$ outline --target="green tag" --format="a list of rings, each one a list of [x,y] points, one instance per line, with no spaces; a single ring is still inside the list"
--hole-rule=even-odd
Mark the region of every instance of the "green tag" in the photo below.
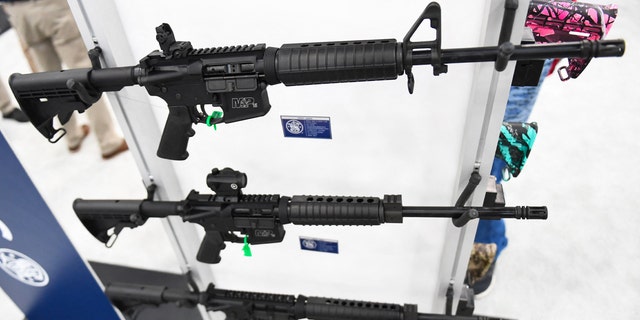
[[[249,236],[245,235],[244,240],[244,244],[243,248],[244,256],[251,257],[252,255],[252,254],[248,241],[248,237]]]
[[[212,118],[215,119],[222,118],[223,114],[221,111],[214,111],[212,114],[207,117],[206,122],[207,126],[209,126],[209,127],[213,126],[214,130],[217,130],[216,124],[211,124],[211,120]]]

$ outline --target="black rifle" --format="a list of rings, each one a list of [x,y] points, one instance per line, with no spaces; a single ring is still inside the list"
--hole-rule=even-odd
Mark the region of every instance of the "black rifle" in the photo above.
[[[409,93],[413,91],[414,82],[412,71],[413,65],[432,65],[434,75],[448,72],[446,64],[495,61],[497,71],[505,70],[508,60],[523,60],[578,57],[585,58],[622,56],[625,48],[624,40],[570,42],[561,44],[529,45],[516,45],[506,42],[499,46],[441,50],[441,22],[440,6],[434,2],[429,4],[401,42],[391,39],[285,44],[279,48],[267,47],[263,44],[203,49],[193,49],[190,42],[176,41],[170,25],[164,24],[156,28],[157,38],[162,51],[157,50],[142,58],[137,66],[101,68],[99,60],[100,48],[90,50],[93,68],[31,74],[15,74],[10,77],[10,85],[18,102],[36,128],[51,142],[57,142],[65,133],[64,129],[54,129],[52,120],[56,115],[62,123],[66,123],[75,109],[81,113],[98,100],[103,92],[118,91],[127,86],[137,85],[144,86],[149,94],[164,99],[169,107],[169,113],[157,152],[158,157],[176,160],[186,160],[188,139],[195,134],[191,124],[204,123],[210,124],[229,123],[265,115],[270,109],[266,88],[282,82],[285,86],[396,79],[400,75],[407,73]],[[412,42],[411,37],[424,20],[430,20],[430,25],[436,32],[436,40]],[[220,106],[224,115],[207,114],[204,105]]]
[[[182,307],[194,308],[199,304],[204,306],[209,311],[221,311],[225,313],[227,320],[247,320],[251,319],[270,320],[310,319],[319,320],[470,320],[498,320],[499,318],[483,316],[452,316],[436,314],[419,313],[415,304],[404,304],[404,305],[330,298],[287,295],[267,293],[247,292],[216,289],[213,284],[209,285],[205,292],[191,291],[169,288],[162,286],[156,286],[122,283],[111,283],[105,287],[105,293],[117,308],[121,310],[128,319],[134,320],[143,308],[150,306],[157,306],[167,303],[175,303]]]
[[[206,233],[196,257],[199,261],[207,263],[217,263],[221,260],[220,251],[225,248],[225,241],[239,243],[260,244],[281,242],[285,236],[284,224],[311,225],[379,225],[385,223],[402,223],[404,217],[433,218],[453,218],[455,225],[460,226],[475,218],[490,219],[508,218],[523,219],[547,219],[547,207],[435,207],[402,207],[401,195],[385,195],[383,199],[374,197],[330,196],[314,196],[244,195],[241,190],[246,186],[247,178],[245,174],[228,168],[220,170],[214,168],[207,178],[207,184],[216,194],[200,194],[193,189],[183,201],[153,201],[153,191],[146,200],[88,200],[76,199],[73,204],[73,209],[83,224],[92,235],[109,247],[124,228],[134,228],[144,224],[148,218],[160,218],[176,215],[182,217],[183,221],[200,224]],[[246,236],[240,237],[233,232],[238,232]]]

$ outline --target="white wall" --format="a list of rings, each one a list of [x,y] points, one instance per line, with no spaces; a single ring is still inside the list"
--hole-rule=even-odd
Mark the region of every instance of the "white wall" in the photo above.
[[[247,173],[250,181],[245,193],[259,193],[381,196],[386,193],[402,193],[406,205],[446,205],[452,202],[461,138],[471,83],[472,65],[451,66],[449,74],[433,78],[430,67],[415,67],[417,85],[414,95],[408,95],[404,76],[396,81],[298,87],[272,86],[269,91],[272,110],[266,117],[220,126],[216,132],[205,126],[196,126],[196,136],[190,140],[189,160],[174,163],[184,190],[195,189],[206,192],[205,177],[212,167],[232,167]],[[367,228],[304,227],[288,226],[285,242],[279,245],[254,246],[254,257],[246,258],[241,255],[241,245],[229,245],[223,254],[223,262],[213,267],[217,285],[230,288],[267,291],[277,287],[281,291],[334,296],[336,285],[341,283],[343,295],[374,300],[421,303],[426,309],[432,298],[445,221],[425,220],[400,225]],[[327,1],[311,6],[291,6],[291,2],[169,2],[151,7],[140,2],[120,1],[118,7],[135,55],[140,57],[157,48],[154,28],[164,21],[171,24],[178,40],[189,40],[196,47],[222,46],[263,42],[271,46],[299,42],[388,38],[401,39],[425,6],[425,2],[410,2],[401,7],[396,4],[384,3]],[[481,38],[483,3],[471,5],[443,1],[443,48],[477,46]],[[333,139],[328,141],[284,138],[279,119],[280,115],[329,116],[332,121]],[[301,252],[297,240],[300,235],[339,240],[341,253],[337,255]],[[161,100],[154,108],[163,124],[167,111]],[[477,27],[460,32],[459,25],[463,22]]]
[[[633,89],[638,68],[637,38],[640,14],[634,1],[620,0],[620,16],[610,36],[627,38],[628,48],[624,58],[595,60],[579,79],[564,84],[549,78],[533,117],[540,125],[540,134],[529,163],[521,176],[505,185],[508,204],[550,205],[550,220],[543,222],[508,221],[510,245],[501,258],[495,287],[488,299],[477,301],[479,313],[522,319],[567,318],[635,318],[640,314],[637,269],[640,265],[640,242],[635,235],[638,208],[637,135],[633,130],[640,118],[636,107],[640,91]],[[465,110],[470,88],[471,66],[451,66],[448,74],[433,78],[430,68],[415,68],[417,86],[414,95],[407,94],[405,77],[396,81],[287,88],[279,85],[268,89],[273,110],[265,117],[222,126],[216,132],[200,125],[190,143],[191,158],[174,166],[182,176],[182,189],[207,191],[204,179],[211,168],[229,166],[249,174],[248,193],[363,195],[381,196],[385,193],[403,193],[405,205],[442,205],[451,203]],[[253,246],[254,258],[242,258],[241,245],[228,245],[220,265],[213,267],[216,283],[223,288],[363,299],[403,303],[418,303],[422,312],[430,310],[445,221],[411,221],[403,225],[359,228],[316,228],[287,226],[287,236],[282,244]],[[272,46],[295,42],[402,37],[427,2],[337,2],[306,3],[293,7],[277,2],[245,2],[211,3],[202,1],[150,2],[118,1],[122,19],[131,30],[126,34],[138,58],[156,48],[154,27],[165,21],[171,24],[178,38],[202,47],[264,42]],[[75,222],[69,203],[76,197],[143,197],[142,184],[129,154],[105,162],[100,160],[95,142],[89,139],[79,154],[69,156],[63,144],[50,145],[30,126],[0,121],[0,127],[80,252],[88,259],[175,271],[177,267],[162,230],[157,224],[123,232],[114,248],[106,250]],[[440,1],[443,8],[443,48],[474,46],[479,41],[481,4],[464,1]],[[284,139],[279,124],[279,115],[330,115],[335,139],[326,141]],[[340,255],[301,252],[296,245],[299,234],[340,240]],[[1,36],[2,48],[13,48],[14,53],[0,60],[0,72],[5,80],[11,72],[27,72],[11,33]],[[2,303],[3,319],[20,319],[19,312],[7,306],[6,297]],[[164,118],[166,107],[158,100],[154,109]]]

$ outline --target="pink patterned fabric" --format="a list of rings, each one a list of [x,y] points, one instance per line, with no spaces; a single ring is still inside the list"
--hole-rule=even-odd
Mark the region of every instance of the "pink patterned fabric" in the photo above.
[[[525,25],[532,29],[535,38],[538,43],[550,43],[601,39],[607,34],[616,18],[618,10],[616,4],[602,5],[583,3],[566,0],[531,0]],[[560,69],[567,71],[567,78],[561,75],[561,79],[577,78],[586,67],[591,59],[570,58],[568,67]]]

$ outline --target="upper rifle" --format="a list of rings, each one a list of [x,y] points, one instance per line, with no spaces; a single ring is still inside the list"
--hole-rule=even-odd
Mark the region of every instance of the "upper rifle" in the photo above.
[[[163,24],[156,28],[156,38],[161,48],[143,57],[138,65],[102,69],[99,61],[100,47],[89,50],[93,68],[76,69],[29,74],[13,74],[9,80],[14,96],[35,127],[51,142],[57,142],[65,133],[63,128],[53,128],[53,118],[57,116],[62,124],[66,123],[74,111],[83,112],[99,99],[103,92],[118,91],[127,86],[139,85],[145,87],[149,94],[164,99],[168,105],[169,112],[157,152],[158,157],[181,161],[188,157],[187,146],[189,138],[195,134],[191,124],[205,123],[209,125],[235,122],[265,115],[271,108],[266,90],[267,86],[281,83],[288,86],[396,79],[400,75],[407,74],[409,93],[414,91],[413,65],[431,65],[436,76],[447,72],[447,64],[494,61],[497,71],[505,70],[508,61],[573,57],[589,58],[622,56],[625,48],[624,40],[588,41],[538,45],[514,45],[507,41],[497,46],[454,49],[441,49],[441,8],[434,1],[427,6],[401,42],[394,39],[385,39],[285,44],[278,48],[262,44],[200,49],[193,48],[189,41],[176,41],[170,25]],[[437,35],[434,40],[412,42],[411,37],[426,19]],[[204,105],[218,106],[224,112],[207,114]]]

